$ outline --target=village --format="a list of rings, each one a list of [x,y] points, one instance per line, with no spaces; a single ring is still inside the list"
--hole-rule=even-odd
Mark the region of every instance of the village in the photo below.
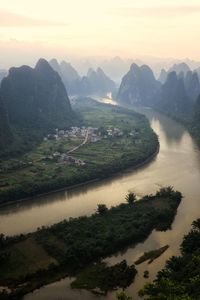
[[[54,134],[48,134],[45,138],[44,136],[44,141],[53,140],[57,141],[62,140],[66,138],[83,138],[83,141],[77,146],[65,153],[62,153],[58,151],[54,152],[53,154],[46,157],[45,158],[46,161],[53,161],[59,164],[82,166],[86,164],[83,160],[74,158],[71,154],[76,150],[83,146],[84,144],[89,143],[95,143],[104,139],[108,139],[113,138],[122,137],[126,134],[118,128],[108,128],[108,129],[92,127],[88,127],[82,126],[84,127],[72,127],[67,130],[62,130],[56,129]],[[139,139],[139,134],[137,130],[133,130],[127,134],[135,139]]]
[[[104,138],[109,138],[122,137],[124,134],[124,132],[118,128],[112,128],[106,129],[102,128],[90,127],[86,127],[82,126],[84,127],[72,127],[68,130],[63,130],[55,129],[55,133],[53,134],[48,134],[45,138],[44,136],[44,141],[51,140],[60,140],[66,138],[74,138],[81,137],[83,138],[87,136],[85,135],[88,135],[87,140],[87,142],[97,142]],[[137,130],[133,130],[128,133],[128,135],[134,138],[139,138],[139,133]]]
[[[101,128],[93,127],[81,127],[72,127],[67,130],[63,130],[55,129],[55,132],[44,137],[44,142],[53,140],[57,141],[61,141],[67,139],[65,138],[72,139],[79,139],[81,143],[77,146],[64,153],[58,150],[42,157],[43,164],[45,164],[48,162],[53,162],[62,165],[81,166],[85,166],[86,162],[73,156],[73,152],[74,152],[78,149],[83,146],[87,143],[95,143],[104,139],[120,138],[126,135],[130,136],[130,137],[136,141],[140,139],[140,133],[135,129],[127,133],[126,133],[118,128],[110,128],[106,129],[102,127]],[[3,164],[5,163],[0,164],[0,173],[9,172],[33,166],[33,163],[32,159],[27,161],[27,159],[23,161],[23,160],[14,159],[9,161],[9,163]]]
[[[70,130],[60,130],[56,129],[54,134],[48,134],[47,137],[44,138],[44,142],[45,141],[52,139],[58,140],[71,137],[72,138],[81,137],[85,138],[86,134],[88,134],[88,142],[96,142],[102,139],[103,138],[114,137],[118,137],[123,136],[124,132],[117,128],[106,129],[91,127],[86,127],[82,126],[84,127],[71,127]]]

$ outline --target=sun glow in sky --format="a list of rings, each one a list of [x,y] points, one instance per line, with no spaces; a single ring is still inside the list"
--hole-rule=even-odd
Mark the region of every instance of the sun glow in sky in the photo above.
[[[200,60],[200,0],[142,0],[138,1],[132,0],[58,0],[54,1],[46,0],[0,0],[0,66],[21,63],[24,59],[25,63],[32,62],[39,57],[42,56],[49,58],[53,57],[63,58],[69,55],[80,56],[107,56],[109,57],[119,55],[123,57],[134,57],[142,55],[146,55],[160,57],[190,58]]]

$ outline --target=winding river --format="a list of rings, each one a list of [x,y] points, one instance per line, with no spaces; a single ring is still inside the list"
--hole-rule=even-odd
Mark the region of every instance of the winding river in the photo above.
[[[161,186],[172,185],[175,189],[179,190],[183,193],[184,197],[180,205],[171,229],[165,232],[159,232],[153,231],[145,241],[134,247],[106,259],[110,265],[125,259],[131,264],[146,251],[162,247],[167,244],[170,245],[169,249],[160,257],[151,264],[143,263],[137,267],[138,271],[135,281],[127,290],[127,294],[133,296],[134,300],[138,299],[137,292],[144,284],[146,280],[143,277],[143,272],[148,269],[151,277],[147,280],[153,279],[158,271],[164,266],[166,260],[171,256],[179,253],[179,245],[184,235],[189,231],[192,221],[196,218],[200,216],[200,151],[192,138],[184,127],[172,120],[156,112],[149,109],[140,109],[148,118],[152,127],[159,137],[160,143],[160,152],[151,162],[139,169],[126,171],[111,178],[102,181],[89,184],[72,190],[59,192],[37,198],[27,202],[22,202],[11,206],[5,207],[0,210],[0,231],[8,235],[12,235],[34,231],[39,227],[43,225],[49,225],[60,221],[65,218],[83,215],[88,215],[94,212],[98,203],[104,203],[109,207],[123,202],[128,191],[133,191],[139,196],[154,192]],[[24,297],[24,300],[56,300],[60,299],[75,300],[92,300],[98,297],[86,291],[71,290],[70,285],[71,279],[67,278],[44,287]],[[108,300],[115,300],[115,293],[109,293],[106,297],[102,296],[97,298]]]

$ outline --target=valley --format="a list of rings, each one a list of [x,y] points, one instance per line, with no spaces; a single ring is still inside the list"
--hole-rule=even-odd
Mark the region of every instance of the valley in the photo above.
[[[166,260],[173,254],[178,254],[182,236],[190,229],[190,225],[194,219],[198,216],[198,191],[194,188],[197,184],[199,177],[198,163],[199,159],[199,150],[185,129],[174,121],[160,114],[147,109],[138,109],[140,112],[145,113],[149,120],[152,127],[159,137],[160,143],[160,152],[154,160],[142,168],[137,170],[130,170],[114,177],[113,178],[94,183],[67,192],[61,192],[36,199],[32,202],[23,202],[15,206],[6,207],[1,210],[1,231],[11,235],[19,233],[33,231],[45,224],[52,224],[62,220],[67,217],[78,216],[85,214],[89,215],[93,213],[99,203],[106,203],[109,207],[121,202],[128,190],[132,190],[138,195],[144,195],[144,192],[149,193],[157,190],[158,186],[166,184],[174,186],[183,192],[184,198],[179,208],[175,221],[172,225],[172,229],[161,233],[153,231],[144,243],[140,243],[136,247],[127,249],[127,251],[106,259],[109,264],[115,264],[125,259],[129,265],[133,264],[143,253],[151,250],[160,248],[167,244],[171,247],[160,257],[148,266],[150,276],[148,280],[153,279],[156,275],[157,271],[163,267]],[[71,291],[69,283],[69,278],[62,280],[26,296],[25,299],[54,299],[58,293],[62,298],[66,293],[77,299],[81,296],[85,299],[95,299],[94,296],[86,292]],[[145,281],[143,277],[143,273],[147,268],[145,264],[138,265],[139,271],[134,282],[127,290],[128,294],[137,299],[137,291],[142,288]],[[109,292],[105,299],[115,299],[115,293]],[[193,173],[193,177],[188,177],[188,170]],[[178,233],[179,239],[174,240]],[[176,164],[172,163],[176,160]]]
[[[197,0],[142,0],[138,2],[129,0],[75,1],[0,0],[0,253],[0,300],[200,300],[200,86],[200,61],[199,50],[200,6]]]
[[[31,197],[37,194],[47,193],[51,191],[72,186],[96,179],[102,179],[131,166],[136,167],[152,157],[157,153],[159,145],[157,137],[151,129],[147,120],[144,116],[124,108],[116,107],[98,103],[93,100],[85,98],[76,101],[73,108],[79,118],[80,125],[67,130],[55,130],[54,134],[49,134],[45,135],[43,142],[19,158],[6,160],[4,158],[0,163],[0,203],[4,204],[25,198]]]

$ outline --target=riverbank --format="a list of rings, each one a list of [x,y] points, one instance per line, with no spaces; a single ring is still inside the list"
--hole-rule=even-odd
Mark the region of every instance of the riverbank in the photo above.
[[[94,143],[86,143],[81,147],[76,149],[73,153],[74,158],[86,164],[80,166],[76,165],[62,164],[55,162],[44,160],[45,153],[52,151],[56,151],[61,148],[66,150],[70,148],[71,141],[60,140],[59,142],[53,141],[43,142],[39,147],[22,159],[26,161],[26,168],[15,169],[16,162],[2,162],[2,167],[10,168],[10,172],[4,172],[0,174],[0,204],[4,205],[18,201],[33,199],[32,197],[46,195],[54,191],[59,191],[76,187],[95,181],[109,177],[128,168],[138,168],[148,162],[158,153],[159,147],[158,139],[156,135],[150,127],[149,123],[145,117],[132,111],[118,107],[114,108],[110,105],[100,104],[90,99],[85,100],[81,99],[81,104],[76,108],[78,114],[83,117],[85,126],[91,127],[95,127],[104,132],[110,128],[114,128],[121,135],[102,139]],[[72,140],[73,144],[79,144],[79,142]],[[31,165],[27,165],[27,161],[32,161]],[[12,170],[12,164],[14,164],[14,169]]]
[[[9,206],[13,204],[20,203],[22,202],[31,200],[36,199],[36,200],[44,196],[46,196],[57,193],[59,192],[72,190],[80,187],[88,185],[93,183],[98,182],[104,179],[115,178],[113,177],[117,176],[123,172],[127,172],[136,170],[146,165],[155,159],[155,158],[159,152],[160,147],[158,143],[158,145],[157,148],[153,154],[144,161],[134,166],[124,169],[119,172],[116,172],[112,174],[109,174],[104,177],[100,178],[95,178],[87,181],[81,182],[83,183],[75,184],[70,186],[66,186],[62,188],[47,192],[43,193],[30,197],[23,198],[15,201],[11,201],[4,203],[0,203],[0,208],[3,207]]]
[[[199,148],[200,148],[200,130],[199,126],[196,126],[194,122],[192,121],[192,117],[190,114],[189,116],[185,115],[184,117],[178,116],[172,115],[174,114],[166,113],[165,111],[157,109],[156,107],[153,107],[154,110],[157,111],[162,114],[179,123],[185,127],[196,142]]]
[[[138,201],[132,205],[124,204],[109,209],[101,210],[89,217],[82,217],[62,222],[47,228],[44,228],[34,233],[1,240],[1,264],[0,285],[9,287],[12,291],[8,299],[18,299],[13,297],[15,297],[29,292],[42,285],[46,284],[55,280],[55,274],[61,278],[67,273],[73,276],[86,267],[90,263],[94,262],[131,244],[135,244],[145,239],[154,228],[158,230],[165,230],[170,227],[176,213],[177,208],[181,200],[181,194],[169,188],[162,189],[153,196],[152,195]]]

